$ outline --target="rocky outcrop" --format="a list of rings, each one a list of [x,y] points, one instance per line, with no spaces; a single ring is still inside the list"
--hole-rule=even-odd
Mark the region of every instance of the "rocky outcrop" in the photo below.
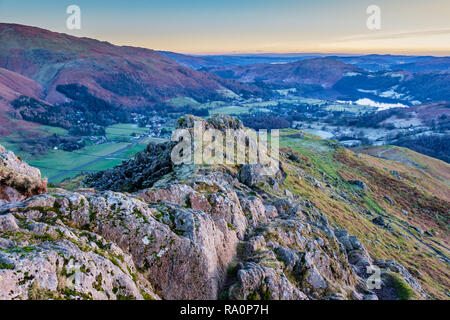
[[[15,203],[0,205],[0,280],[7,290],[1,290],[1,299],[37,299],[41,298],[92,299],[275,299],[289,300],[310,299],[397,299],[406,291],[418,298],[427,297],[420,285],[404,267],[395,262],[374,259],[358,239],[328,221],[327,216],[309,200],[295,197],[277,189],[277,184],[283,184],[283,173],[275,183],[248,183],[259,176],[253,169],[221,166],[206,167],[182,165],[169,167],[171,144],[158,146],[157,152],[150,147],[133,161],[99,175],[99,189],[110,188],[136,192],[132,194],[109,191],[82,190],[77,192],[58,190]],[[373,289],[370,285],[371,278],[370,269],[376,267],[381,270],[382,289]],[[217,117],[206,125],[236,127],[242,125],[225,117]],[[195,118],[186,116],[179,126],[190,126]]]
[[[232,117],[227,115],[221,114],[215,114],[206,120],[192,115],[186,115],[181,117],[177,122],[177,129],[189,129],[193,128],[196,121],[200,123],[203,129],[217,129],[223,131],[227,129],[238,130],[244,130],[245,128],[241,120]]]
[[[4,147],[0,145],[0,204],[8,202],[15,202],[20,201],[32,196],[46,192],[47,188],[47,180],[41,178],[40,171],[36,168],[30,166],[19,158],[12,152],[8,152]]]
[[[112,169],[88,175],[84,181],[85,185],[98,190],[109,190],[121,192],[134,192],[152,187],[160,178],[174,170],[174,166],[171,160],[171,153],[174,143],[150,143],[144,151],[139,153],[132,159],[124,162],[120,165]],[[196,121],[200,122],[202,130],[212,129],[216,129],[224,131],[228,129],[239,130],[243,130],[244,126],[240,120],[223,114],[217,114],[207,120],[191,115],[187,115],[180,118],[177,122],[177,129],[193,129]]]
[[[97,190],[105,190],[134,192],[140,190],[150,187],[164,175],[172,171],[172,163],[170,159],[170,155],[171,149],[169,144],[150,143],[144,151],[137,154],[133,159],[125,161],[120,165],[112,169],[88,175],[84,181],[86,185]]]
[[[164,299],[217,299],[229,265],[236,255],[239,239],[243,237],[247,227],[247,222],[235,192],[221,184],[218,192],[205,194],[194,189],[203,189],[202,181],[193,188],[183,185],[168,186],[166,190],[148,190],[138,194],[148,202],[110,191],[103,193],[73,193],[61,192],[40,196],[14,206],[3,207],[1,216],[5,226],[3,231],[21,232],[8,219],[24,219],[32,224],[39,223],[41,231],[54,224],[71,227],[71,232],[83,230],[89,234],[98,236],[117,247],[129,256],[128,266],[154,285],[154,288],[146,287],[150,292],[156,291]],[[47,240],[44,244],[37,241],[32,248],[66,241],[66,234],[54,233],[53,238],[42,237]],[[6,233],[2,235],[9,244],[15,236]],[[7,271],[16,274],[18,268],[14,267]],[[51,287],[55,294],[61,294],[58,288]],[[90,254],[96,251],[92,248],[84,248]],[[91,292],[93,298],[100,298],[95,292]],[[12,243],[22,249],[24,244]],[[34,230],[30,230],[30,236],[34,236]],[[215,181],[212,176],[208,181]],[[124,265],[123,270],[129,270]]]
[[[239,175],[239,180],[246,185],[250,187],[270,186],[275,189],[278,189],[278,185],[283,179],[283,173],[280,169],[273,175],[264,165],[260,164],[244,164],[240,170]]]

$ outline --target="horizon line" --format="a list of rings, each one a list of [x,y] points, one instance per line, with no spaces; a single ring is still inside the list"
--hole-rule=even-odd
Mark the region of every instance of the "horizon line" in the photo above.
[[[80,39],[84,38],[109,43],[116,46],[141,48],[151,50],[158,52],[170,52],[178,54],[194,56],[224,56],[222,55],[231,56],[262,55],[298,55],[325,56],[359,56],[376,55],[411,56],[450,57],[450,53],[447,49],[437,50],[423,52],[419,50],[415,51],[396,49],[379,49],[383,52],[371,51],[367,51],[361,48],[354,48],[354,51],[344,52],[329,52],[297,51],[266,51],[259,49],[244,51],[191,51],[164,49],[157,49],[142,45],[118,43],[110,40],[103,40],[90,36],[71,34],[68,32],[55,31],[42,27],[34,25],[30,25],[14,22],[6,22],[0,21],[0,24],[16,25],[26,27],[35,28],[55,33],[62,34]],[[358,53],[358,49],[362,50]]]

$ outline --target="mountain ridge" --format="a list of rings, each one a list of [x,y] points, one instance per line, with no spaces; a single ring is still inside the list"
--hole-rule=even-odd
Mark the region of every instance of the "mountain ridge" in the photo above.
[[[191,96],[199,100],[222,96],[218,91],[229,88],[245,91],[260,90],[250,86],[241,86],[237,83],[229,82],[205,73],[186,68],[153,50],[149,49],[126,46],[116,46],[110,43],[88,38],[80,38],[61,33],[56,33],[43,29],[19,25],[1,23],[0,28],[0,66],[28,77],[38,82],[45,87],[45,99],[52,104],[66,102],[67,98],[57,90],[57,86],[75,83],[85,86],[96,96],[116,105],[133,106],[142,106],[178,96]]]

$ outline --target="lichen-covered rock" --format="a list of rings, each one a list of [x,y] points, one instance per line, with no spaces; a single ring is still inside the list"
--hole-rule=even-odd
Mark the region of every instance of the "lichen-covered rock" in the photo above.
[[[6,151],[4,147],[0,145],[0,205],[5,202],[15,202],[20,201],[32,196],[46,192],[47,188],[47,179],[42,179],[39,169],[30,166],[19,158],[12,152]]]
[[[291,283],[282,271],[278,272],[271,268],[268,268],[255,263],[247,262],[243,268],[239,270],[237,275],[238,283],[231,287],[230,290],[229,297],[233,299],[244,300],[308,300],[307,296]]]
[[[149,205],[137,199],[113,192],[103,193],[59,193],[32,198],[27,201],[5,209],[2,215],[8,218],[2,219],[1,227],[11,231],[15,226],[8,219],[13,215],[20,219],[31,219],[48,226],[56,220],[65,225],[69,225],[78,230],[87,230],[115,244],[132,257],[133,263],[142,275],[153,284],[156,291],[166,299],[215,299],[223,282],[229,263],[234,259],[239,240],[237,228],[232,225],[238,215],[245,221],[245,217],[240,209],[237,196],[232,199],[216,196],[216,205],[210,213],[177,205],[173,194],[166,194],[167,198]],[[241,226],[241,233],[245,231],[245,226]],[[172,203],[162,202],[170,199]],[[42,229],[33,229],[34,233]],[[238,202],[233,204],[233,200]]]
[[[261,164],[244,164],[241,169],[239,173],[239,180],[244,184],[252,188],[260,186],[269,186],[278,189],[278,184],[283,178],[283,174],[281,170],[278,170],[274,175],[271,169]]]
[[[63,224],[59,218],[55,208],[45,207],[29,210],[25,205],[23,209],[14,208],[11,213],[0,213],[1,232],[0,251],[0,299],[130,299],[159,298],[153,292],[150,284],[145,278],[136,276],[136,270],[132,258],[121,250],[118,246],[93,233],[73,228]],[[49,199],[48,204],[52,203],[55,199]]]

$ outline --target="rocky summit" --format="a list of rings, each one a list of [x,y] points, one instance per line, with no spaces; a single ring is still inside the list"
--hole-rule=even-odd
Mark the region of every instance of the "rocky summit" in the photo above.
[[[47,188],[47,180],[42,178],[39,170],[30,166],[19,158],[12,152],[7,152],[4,147],[0,145],[0,205],[7,202],[15,202],[23,200],[28,197],[46,192]]]
[[[373,215],[382,216],[373,208],[395,206],[383,200],[382,182],[374,183],[370,171],[361,176],[343,173],[340,180],[323,171],[329,170],[291,148],[282,148],[280,171],[272,178],[264,182],[257,165],[174,166],[169,159],[173,143],[149,145],[145,151],[114,169],[86,177],[86,189],[71,191],[56,188],[48,190],[37,169],[31,168],[1,147],[0,222],[0,299],[236,299],[240,300],[269,299],[294,300],[325,299],[332,300],[431,299],[440,297],[445,291],[430,278],[434,271],[419,266],[435,261],[443,266],[439,277],[448,284],[449,275],[445,244],[432,250],[417,238],[425,237],[399,228],[389,209],[384,210],[383,225],[372,223]],[[404,180],[398,182],[387,170],[385,175],[366,160],[330,142],[320,141],[321,147],[333,151],[335,160],[350,162],[353,168],[370,169],[406,188],[411,188]],[[243,127],[241,122],[223,116],[210,118],[205,124],[222,130]],[[398,242],[406,248],[417,246],[423,256],[414,256],[417,262],[414,266],[405,263],[416,251],[399,254],[393,248]],[[448,219],[448,202],[443,200],[441,206],[435,205],[434,213]],[[192,117],[184,117],[179,122],[180,127],[190,128]],[[375,197],[380,204],[367,207],[364,201]],[[411,214],[398,216],[410,219],[418,213],[415,209],[405,208]],[[431,210],[428,203],[421,201],[421,211]],[[396,201],[398,193],[385,193]],[[364,232],[359,235],[351,226]]]

